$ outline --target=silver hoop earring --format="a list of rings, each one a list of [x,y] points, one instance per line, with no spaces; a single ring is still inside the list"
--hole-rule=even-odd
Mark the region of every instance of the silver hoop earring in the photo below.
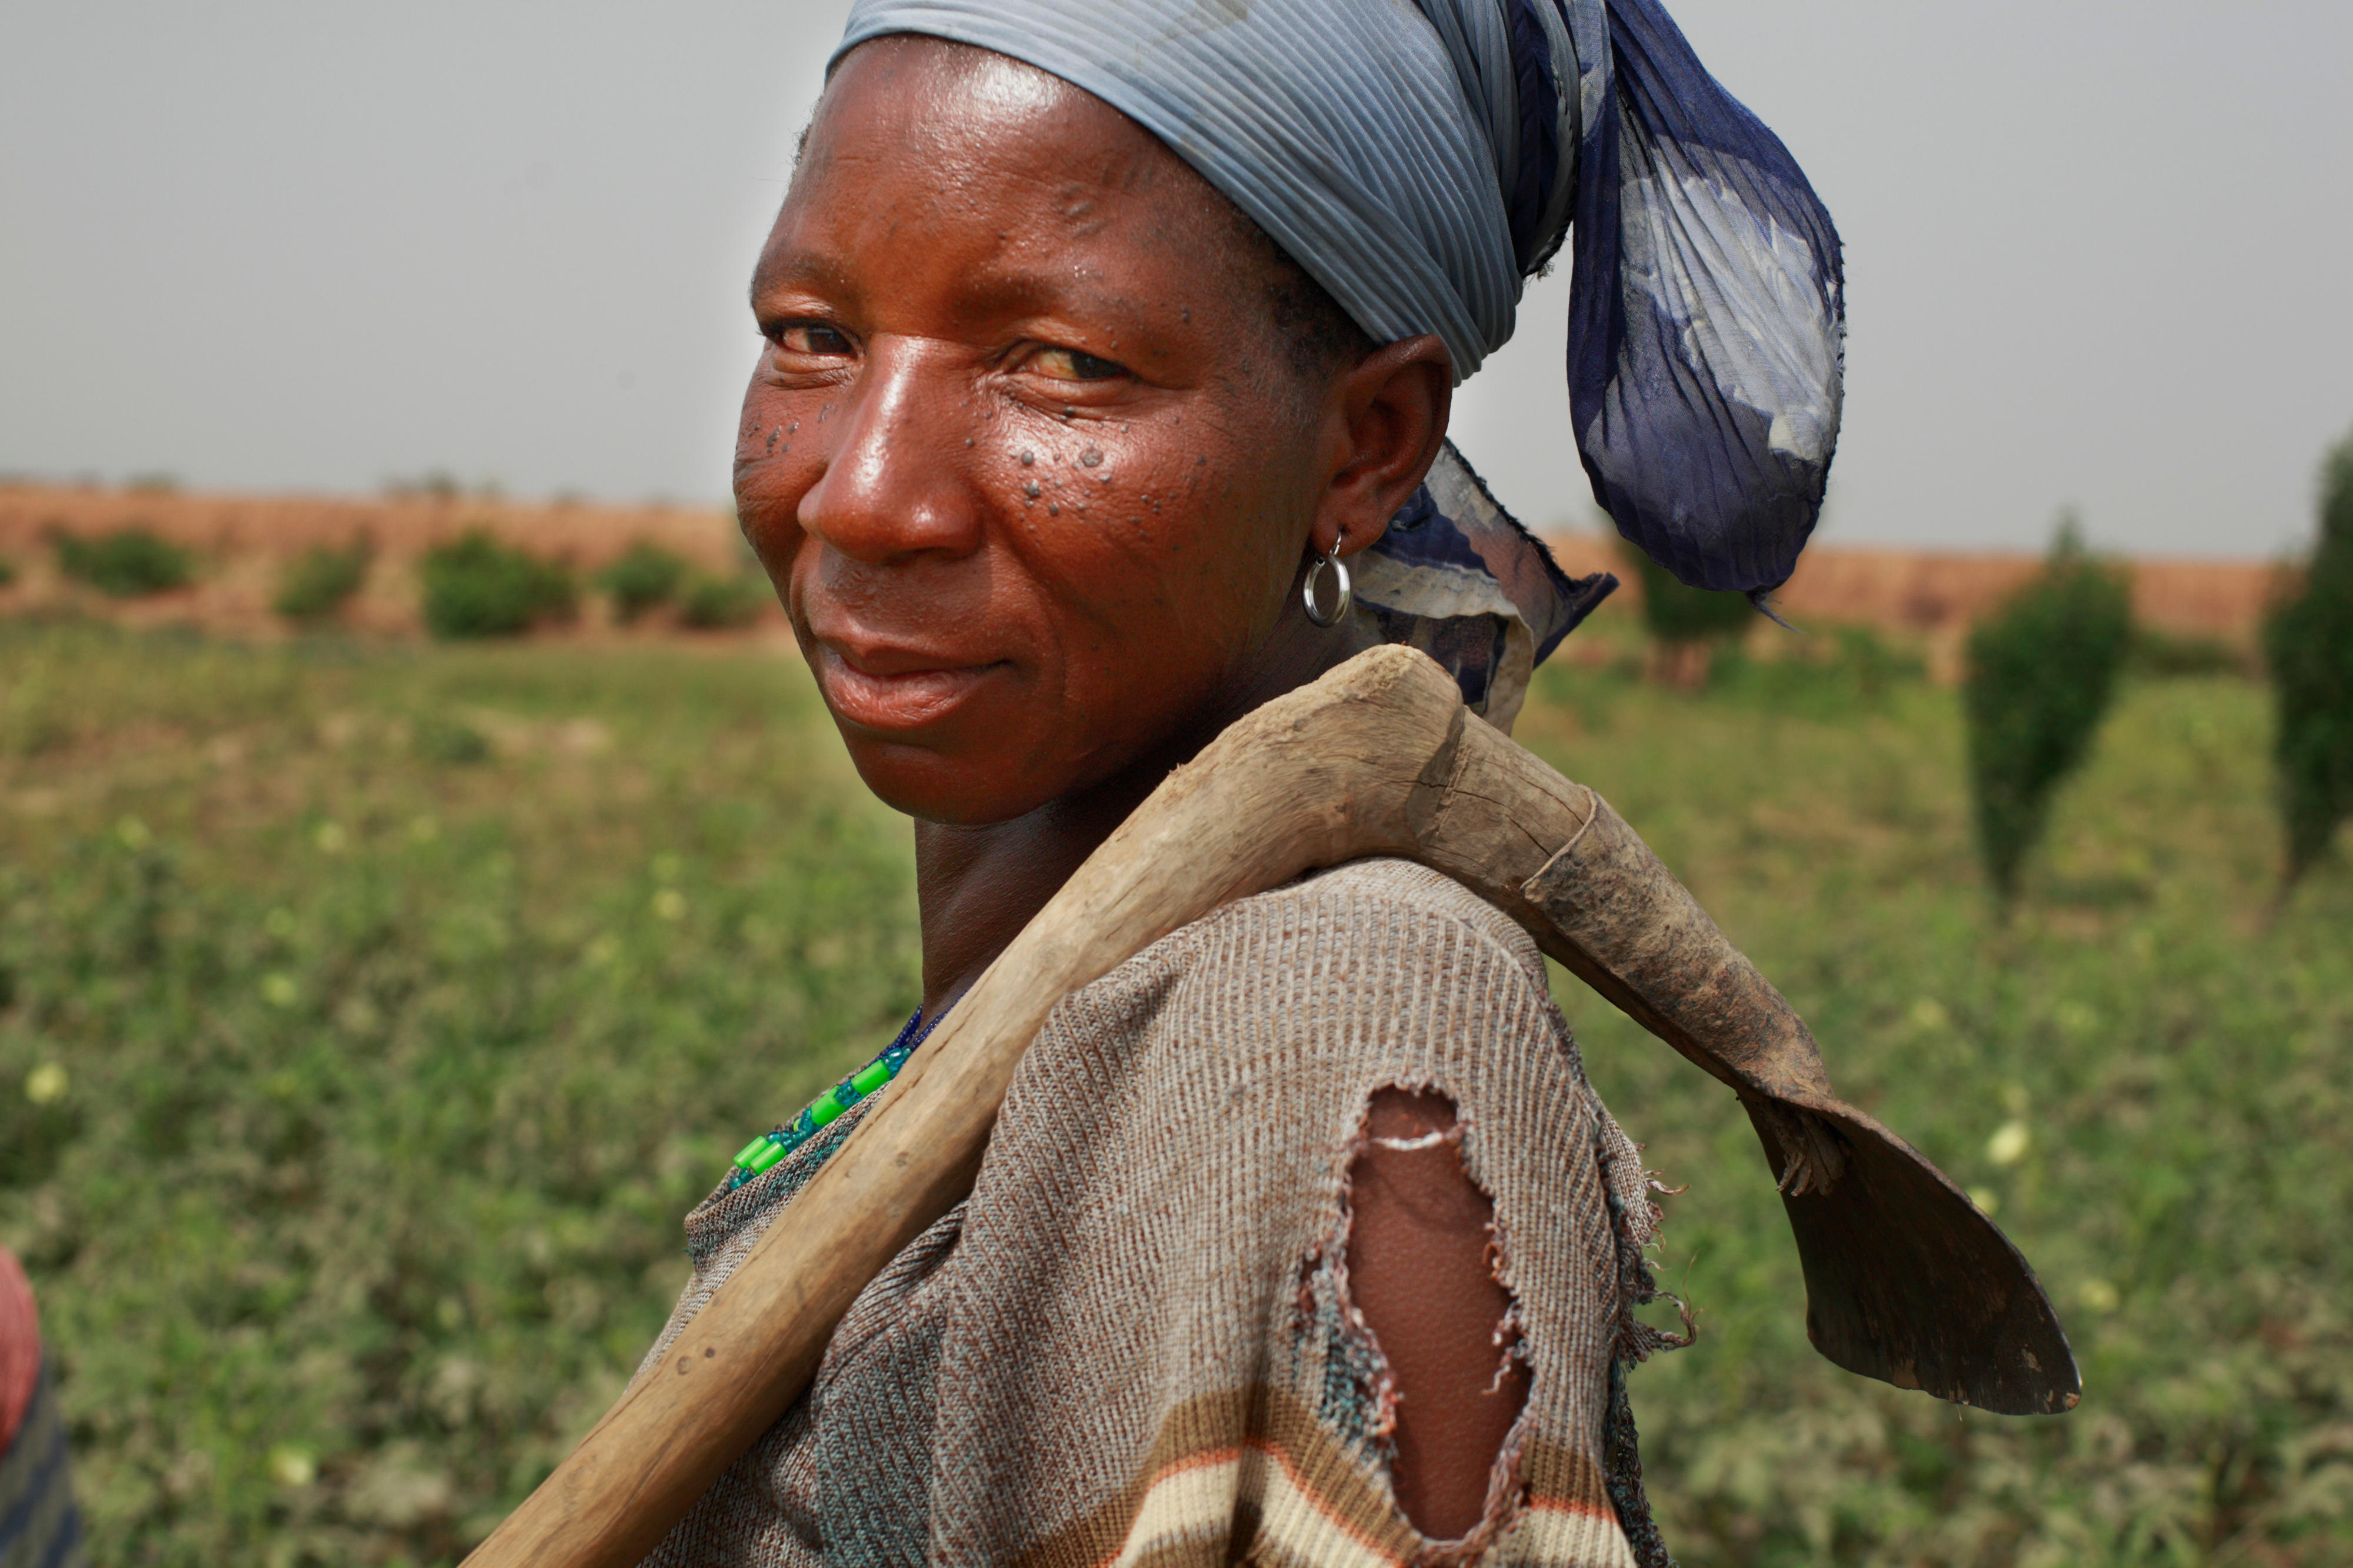
[[[1303,603],[1306,616],[1313,625],[1322,628],[1334,626],[1345,617],[1352,605],[1352,581],[1348,567],[1339,557],[1337,541],[1332,552],[1314,559],[1303,582]],[[1318,606],[1318,586],[1327,565],[1337,574],[1337,591],[1335,603],[1327,614]]]

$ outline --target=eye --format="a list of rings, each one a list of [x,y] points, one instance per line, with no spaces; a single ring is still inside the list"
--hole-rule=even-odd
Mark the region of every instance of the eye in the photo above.
[[[840,329],[823,322],[801,321],[784,323],[771,334],[777,345],[787,353],[816,357],[845,357],[855,352],[849,337]]]
[[[1024,367],[1049,379],[1075,382],[1096,382],[1116,379],[1128,374],[1124,367],[1114,362],[1066,347],[1044,347],[1033,353]]]

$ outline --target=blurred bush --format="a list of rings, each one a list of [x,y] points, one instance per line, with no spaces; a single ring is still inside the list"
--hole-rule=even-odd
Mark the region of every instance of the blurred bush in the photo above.
[[[2265,619],[2264,647],[2274,684],[2276,718],[2274,750],[2286,837],[2286,884],[2291,887],[2324,854],[2337,826],[2353,814],[2353,436],[2331,450],[2323,464],[2319,540],[2300,584],[2282,595]]]
[[[1658,650],[1652,674],[1674,685],[1694,686],[1706,676],[1709,645],[1737,637],[1754,622],[1755,611],[1745,595],[1691,588],[1630,542],[1620,552],[1641,586],[1641,616]]]
[[[193,580],[193,563],[189,552],[136,523],[90,540],[58,530],[50,534],[63,574],[111,597],[130,598],[146,596],[185,586]]]
[[[1706,689],[1758,708],[1833,720],[1877,709],[1897,687],[1920,681],[1926,675],[1925,661],[1915,654],[1893,647],[1873,627],[1845,625],[1802,639],[1792,638],[1780,658],[1755,659],[1736,645],[1716,650],[1706,673]]]
[[[570,617],[576,606],[576,588],[569,567],[500,543],[485,530],[476,527],[455,541],[427,551],[417,568],[424,590],[423,614],[428,629],[438,638],[461,638],[517,635],[542,622]]]
[[[373,562],[373,542],[363,536],[341,550],[327,546],[314,546],[286,564],[281,573],[272,606],[280,616],[303,625],[332,618],[363,584]]]
[[[592,583],[611,599],[616,621],[630,625],[651,610],[675,597],[687,574],[688,563],[678,554],[639,539],[596,574]]]
[[[2138,675],[2160,679],[2248,674],[2251,661],[2243,652],[2220,638],[2191,634],[2175,634],[2137,624],[2131,631],[2126,651],[2126,667]]]
[[[5,588],[13,584],[16,576],[16,570],[13,561],[5,556],[0,556],[0,588]]]
[[[766,579],[744,575],[724,576],[697,574],[681,598],[680,614],[681,624],[695,629],[711,630],[739,627],[755,621],[771,596]]]
[[[1982,860],[2000,903],[2012,904],[2023,859],[2042,834],[2057,784],[2081,763],[2108,707],[2131,633],[2128,584],[2121,573],[2093,559],[2084,549],[2074,520],[2063,518],[2043,572],[1969,635],[1964,699],[1976,822]]]

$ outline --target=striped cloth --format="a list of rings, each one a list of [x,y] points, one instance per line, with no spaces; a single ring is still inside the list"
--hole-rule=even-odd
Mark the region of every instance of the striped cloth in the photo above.
[[[64,1422],[43,1355],[30,1287],[14,1256],[0,1248],[0,1568],[78,1568],[82,1562],[79,1519],[71,1490]]]
[[[1665,1563],[1643,1506],[1620,1370],[1662,1342],[1629,1310],[1651,1293],[1641,1253],[1657,1221],[1637,1152],[1588,1088],[1536,952],[1521,929],[1445,878],[1402,861],[1363,861],[1229,906],[1166,939],[1060,1005],[1021,1062],[971,1198],[902,1251],[849,1310],[807,1394],[720,1479],[648,1561],[661,1565],[969,1564],[1392,1565],[1429,1562],[1628,1568]],[[1379,1352],[1347,1295],[1347,1173],[1371,1095],[1388,1085],[1436,1089],[1458,1107],[1467,1170],[1493,1199],[1499,1268],[1532,1377],[1525,1413],[1500,1457],[1483,1522],[1459,1543],[1425,1541],[1399,1509],[1388,1480],[1396,1398]],[[642,1376],[875,1101],[867,1100],[747,1185],[713,1194],[686,1222],[693,1275]]]

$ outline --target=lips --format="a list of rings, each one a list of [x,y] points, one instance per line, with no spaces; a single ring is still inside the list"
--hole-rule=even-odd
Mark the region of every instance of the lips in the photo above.
[[[854,659],[831,645],[819,644],[815,662],[818,678],[829,708],[840,721],[869,730],[890,731],[915,731],[938,722],[962,705],[985,680],[1006,667],[999,663],[955,665],[913,650],[883,649],[862,652]]]

